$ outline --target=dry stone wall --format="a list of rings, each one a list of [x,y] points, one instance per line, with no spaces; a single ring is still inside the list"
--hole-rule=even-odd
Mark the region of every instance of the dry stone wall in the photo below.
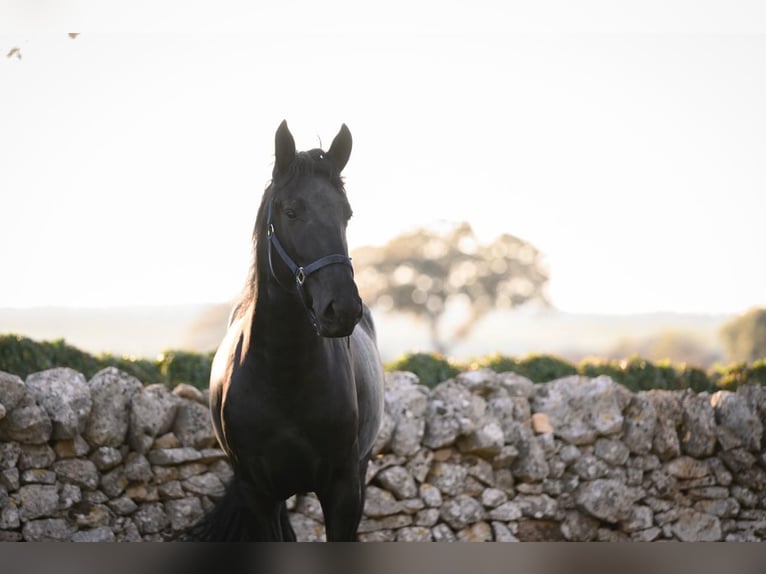
[[[358,537],[364,541],[630,541],[762,541],[766,535],[766,457],[762,445],[766,408],[765,387],[743,387],[734,392],[707,393],[652,391],[633,394],[607,377],[589,378],[575,376],[537,385],[515,374],[478,370],[463,373],[431,390],[419,384],[415,374],[400,372],[386,374],[386,412],[367,477],[367,499]],[[185,384],[171,390],[159,385],[147,386],[117,369],[107,368],[89,380],[72,369],[54,369],[30,375],[26,380],[0,371],[0,541],[168,541],[199,520],[223,493],[232,471],[215,440],[209,420],[206,394]],[[321,509],[314,494],[289,499],[290,516],[300,541],[324,540]]]

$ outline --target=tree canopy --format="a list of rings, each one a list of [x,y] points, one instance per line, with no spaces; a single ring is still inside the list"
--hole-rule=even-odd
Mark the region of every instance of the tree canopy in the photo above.
[[[766,358],[766,308],[754,308],[726,323],[721,329],[720,335],[729,360],[737,362],[753,362],[759,359]]]
[[[488,244],[480,244],[469,224],[464,222],[439,230],[421,228],[398,236],[383,246],[361,248],[353,253],[357,280],[362,296],[367,303],[383,309],[409,314],[427,322],[434,350],[441,352],[468,335],[480,319],[493,309],[517,307],[533,299],[548,304],[545,292],[548,276],[542,264],[540,252],[527,242],[510,234],[503,234]],[[444,318],[451,310],[461,317],[448,333]]]

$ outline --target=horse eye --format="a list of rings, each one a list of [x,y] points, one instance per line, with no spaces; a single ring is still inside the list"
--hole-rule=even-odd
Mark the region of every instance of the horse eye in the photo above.
[[[295,210],[291,209],[286,209],[285,211],[285,215],[286,215],[288,219],[292,220],[296,218],[297,216]]]

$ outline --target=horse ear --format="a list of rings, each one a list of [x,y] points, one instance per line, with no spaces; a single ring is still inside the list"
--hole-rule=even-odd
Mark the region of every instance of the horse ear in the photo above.
[[[295,156],[295,142],[285,120],[280,123],[275,135],[275,173],[284,173],[292,162]]]
[[[334,139],[326,155],[334,163],[339,174],[347,163],[350,156],[352,145],[352,137],[349,129],[344,122],[339,132]]]

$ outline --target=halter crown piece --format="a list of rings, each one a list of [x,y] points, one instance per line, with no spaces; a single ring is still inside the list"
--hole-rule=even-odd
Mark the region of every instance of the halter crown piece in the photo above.
[[[269,266],[272,275],[277,281],[281,285],[273,269],[272,256],[272,246],[276,251],[282,260],[294,276],[296,288],[303,304],[310,316],[313,326],[317,329],[317,321],[314,313],[308,304],[303,288],[304,283],[308,276],[329,265],[338,264],[348,265],[353,272],[352,259],[346,255],[338,254],[327,255],[305,266],[298,266],[284,248],[277,235],[272,220],[272,214],[273,196],[269,201],[267,215],[267,236],[269,240],[269,248],[268,252]]]

